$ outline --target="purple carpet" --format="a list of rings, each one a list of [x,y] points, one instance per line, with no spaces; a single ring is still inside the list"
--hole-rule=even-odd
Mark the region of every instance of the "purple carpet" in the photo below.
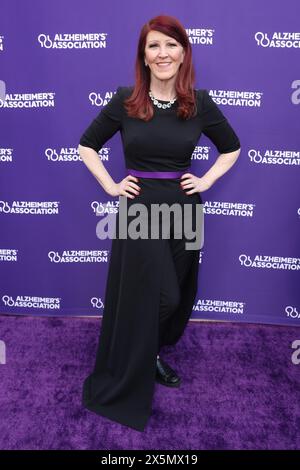
[[[156,450],[211,449],[300,449],[300,366],[292,362],[292,342],[300,339],[300,329],[293,327],[231,323],[192,322],[188,325],[183,336],[175,347],[168,346],[161,351],[161,355],[182,377],[181,388],[171,389],[159,384],[155,385],[152,415],[144,432],[140,432],[91,413],[81,406],[82,382],[93,367],[101,320],[90,318],[68,318],[12,316],[0,316],[0,339],[6,344],[6,364],[0,364],[1,384],[0,393],[1,449],[152,449]]]

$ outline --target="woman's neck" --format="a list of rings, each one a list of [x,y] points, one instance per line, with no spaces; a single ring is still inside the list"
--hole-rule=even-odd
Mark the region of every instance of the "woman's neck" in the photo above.
[[[175,87],[175,83],[172,79],[172,81],[164,80],[165,81],[159,80],[152,80],[150,84],[150,89],[154,97],[157,99],[168,101],[172,100],[176,95]]]

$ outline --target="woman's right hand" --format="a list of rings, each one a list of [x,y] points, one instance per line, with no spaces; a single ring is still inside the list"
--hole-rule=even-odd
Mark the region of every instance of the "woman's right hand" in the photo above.
[[[135,182],[139,182],[138,178],[135,177],[131,175],[127,175],[121,182],[117,183],[115,183],[106,191],[109,195],[114,196],[124,195],[125,196],[133,199],[135,196],[131,194],[139,195],[141,189]]]

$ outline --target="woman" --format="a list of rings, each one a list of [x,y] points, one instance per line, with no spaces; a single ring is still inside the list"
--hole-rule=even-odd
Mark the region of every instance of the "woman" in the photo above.
[[[156,204],[176,204],[181,208],[188,204],[192,210],[192,227],[196,234],[201,230],[195,213],[202,202],[200,194],[205,191],[234,164],[240,152],[240,141],[231,126],[205,89],[195,90],[191,47],[184,27],[173,17],[162,15],[154,18],[143,26],[140,34],[136,64],[136,81],[134,86],[121,86],[80,138],[79,152],[85,164],[110,196],[119,196],[120,208],[116,218],[118,223],[122,214],[128,214],[122,205],[126,200],[128,209],[139,201],[147,210]],[[200,246],[187,250],[187,236],[175,237],[179,218],[175,218],[168,233],[169,237],[147,238],[113,238],[107,279],[101,332],[94,370],[85,380],[83,390],[83,404],[89,410],[140,431],[144,429],[150,415],[155,382],[168,386],[179,386],[181,378],[158,354],[163,345],[175,345],[182,335],[190,317],[197,290]],[[98,151],[117,131],[121,132],[127,175],[119,184],[113,180],[99,159]],[[201,178],[189,172],[190,159],[202,132],[208,136],[221,154],[215,163]]]

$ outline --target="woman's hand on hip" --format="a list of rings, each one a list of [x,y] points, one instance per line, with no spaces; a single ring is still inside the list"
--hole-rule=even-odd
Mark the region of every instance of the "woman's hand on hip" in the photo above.
[[[114,183],[109,189],[107,192],[109,195],[114,196],[124,195],[125,196],[134,199],[135,195],[139,195],[140,193],[141,188],[134,182],[139,182],[138,178],[135,177],[131,175],[128,175],[122,180],[118,183]]]
[[[181,187],[185,192],[188,195],[199,192],[203,192],[209,189],[212,185],[212,183],[208,181],[205,177],[198,177],[190,173],[185,173],[185,174],[181,176]]]

